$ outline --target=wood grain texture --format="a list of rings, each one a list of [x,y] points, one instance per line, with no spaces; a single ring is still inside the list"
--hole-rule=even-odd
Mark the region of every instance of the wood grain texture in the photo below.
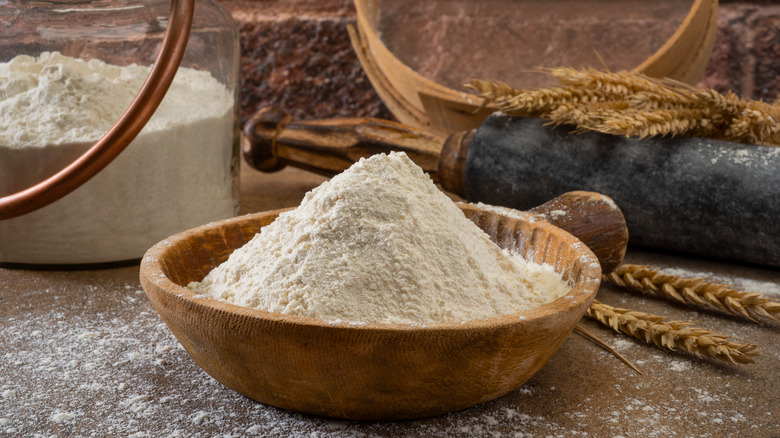
[[[259,213],[213,223],[170,237],[151,248],[141,262],[140,280],[153,306],[197,364],[218,381],[247,397],[278,407],[313,414],[360,420],[387,420],[425,417],[458,410],[499,397],[519,387],[543,366],[558,349],[593,300],[600,284],[601,271],[595,255],[571,235],[527,213],[522,220],[464,204],[460,209],[502,247],[518,252],[533,260],[550,264],[574,285],[566,296],[533,310],[481,320],[419,325],[330,323],[316,319],[271,313],[198,297],[183,286],[191,281],[199,280],[278,216],[281,210]]]
[[[474,130],[462,131],[449,135],[442,146],[439,161],[439,180],[442,188],[463,198],[466,191],[465,186],[466,182],[464,177],[468,153],[468,149],[476,133],[475,128]]]
[[[440,151],[445,138],[441,136],[387,120],[371,118],[342,118],[296,121],[276,108],[268,107],[260,110],[250,118],[244,128],[245,139],[243,151],[245,160],[255,169],[266,172],[279,170],[287,164],[327,176],[333,176],[345,170],[360,159],[376,154],[394,151],[404,152],[419,166],[436,180],[437,176]]]

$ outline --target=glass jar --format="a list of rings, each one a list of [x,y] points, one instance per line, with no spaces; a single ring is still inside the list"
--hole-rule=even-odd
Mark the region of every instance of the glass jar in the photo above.
[[[160,106],[141,132],[119,156],[91,180],[56,202],[23,216],[0,221],[0,264],[89,264],[139,259],[152,244],[182,230],[235,215],[238,205],[239,127],[238,111],[239,61],[238,29],[228,12],[212,0],[197,0],[186,52],[175,78]],[[166,28],[170,7],[169,0],[13,1],[0,2],[0,93],[0,196],[10,195],[44,180],[71,163],[113,126],[139,91],[154,62]]]

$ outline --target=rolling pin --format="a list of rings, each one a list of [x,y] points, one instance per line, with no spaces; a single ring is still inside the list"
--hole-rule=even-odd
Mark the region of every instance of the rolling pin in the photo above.
[[[580,190],[602,193],[619,205],[631,234],[631,244],[670,251],[780,267],[780,148],[686,137],[636,139],[597,133],[570,134],[571,127],[552,128],[543,120],[492,114],[477,129],[453,134],[446,138],[427,133],[394,122],[366,118],[295,121],[277,109],[263,109],[245,124],[243,152],[248,164],[262,171],[275,171],[289,164],[330,176],[344,170],[361,157],[392,150],[404,151],[445,189],[468,200],[524,210],[566,192]]]

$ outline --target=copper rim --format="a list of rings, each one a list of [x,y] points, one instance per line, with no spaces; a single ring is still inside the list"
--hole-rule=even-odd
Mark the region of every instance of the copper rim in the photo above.
[[[23,215],[48,205],[65,196],[86,182],[105,167],[125,149],[141,130],[156,110],[167,91],[177,71],[186,47],[190,31],[194,8],[194,0],[172,0],[168,25],[156,60],[143,86],[123,115],[106,134],[81,156],[69,165],[51,177],[25,190],[0,198],[0,221]]]

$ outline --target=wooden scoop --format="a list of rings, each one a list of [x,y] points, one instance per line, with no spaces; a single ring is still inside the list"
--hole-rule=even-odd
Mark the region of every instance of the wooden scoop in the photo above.
[[[290,116],[274,108],[266,108],[255,114],[245,125],[242,151],[247,162],[255,169],[266,172],[274,172],[291,165],[330,177],[343,171],[363,157],[394,151],[403,151],[446,190],[463,197],[465,158],[464,145],[469,145],[468,132],[445,137],[416,130],[392,121],[366,118],[348,118],[295,122]],[[609,197],[595,192],[573,191],[559,196],[528,211],[575,236],[590,248],[597,257],[604,273],[610,272],[622,262],[628,244],[628,231],[623,213]]]

